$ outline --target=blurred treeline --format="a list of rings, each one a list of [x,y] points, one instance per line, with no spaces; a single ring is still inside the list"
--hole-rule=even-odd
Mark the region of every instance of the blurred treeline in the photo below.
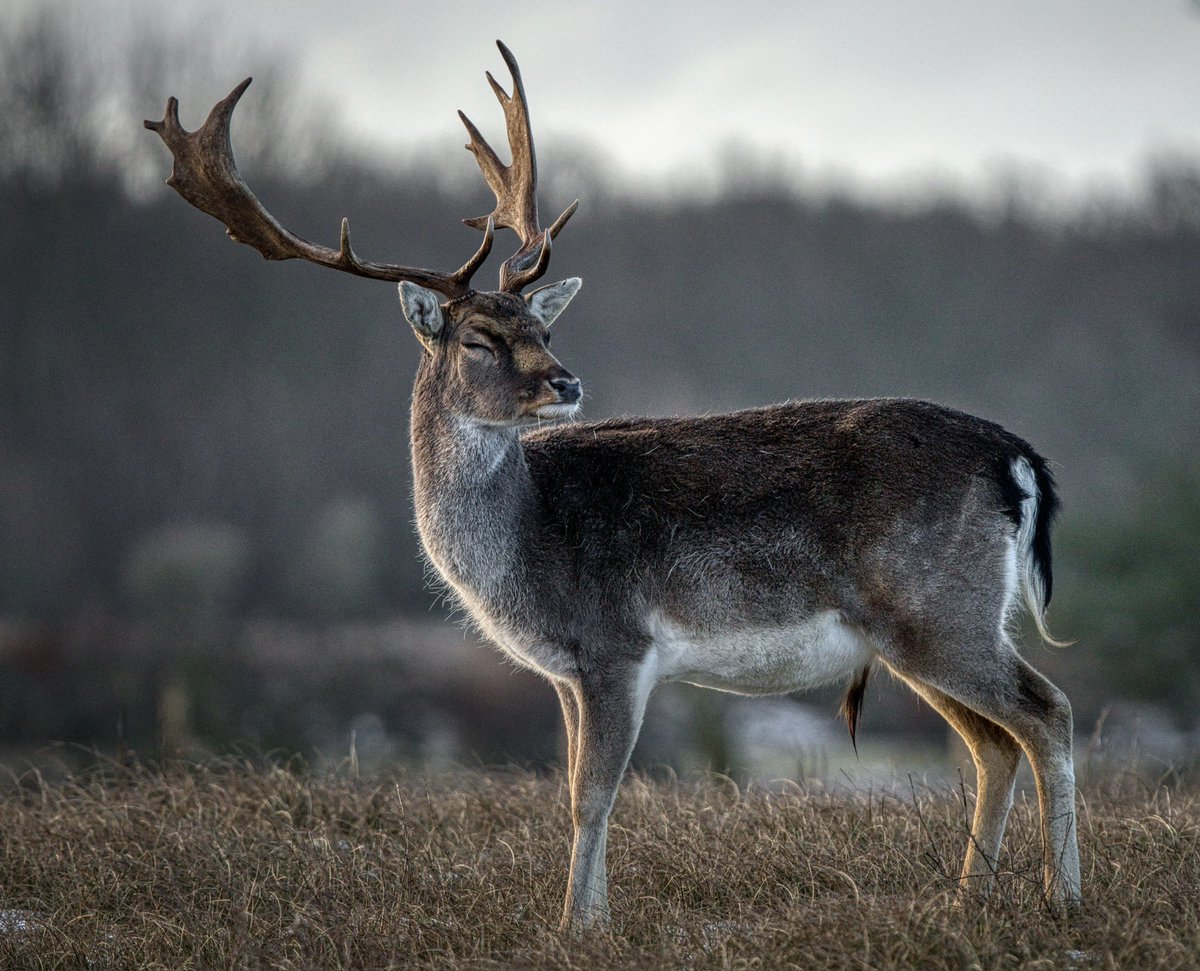
[[[242,172],[269,209],[295,232],[334,245],[339,218],[349,215],[362,256],[451,269],[479,242],[458,220],[491,207],[468,153],[416,155],[392,169],[345,146],[325,107],[299,102],[286,64],[144,36],[105,62],[47,16],[4,28],[0,50],[0,746],[21,753],[54,739],[88,744],[337,747],[351,736],[393,757],[553,758],[558,742],[551,693],[463,639],[426,583],[412,523],[407,444],[408,392],[419,349],[403,324],[392,288],[298,263],[267,264],[163,186],[169,155],[140,120],[160,117],[166,94],[178,94],[189,129],[251,68],[258,78],[235,115],[234,140]],[[1064,496],[1052,627],[1080,643],[1066,652],[1029,651],[1071,694],[1083,733],[1110,707],[1126,705],[1195,732],[1200,672],[1200,159],[1162,159],[1148,168],[1142,196],[1048,205],[1036,182],[1014,176],[986,202],[951,196],[882,205],[814,185],[801,190],[749,158],[731,165],[716,194],[654,202],[627,191],[582,151],[548,141],[540,146],[546,212],[580,195],[582,208],[556,246],[552,276],[583,275],[587,286],[562,324],[555,351],[585,382],[587,415],[712,411],[799,396],[920,395],[1000,420],[1053,458]],[[880,726],[899,726],[917,706],[893,701],[877,715]],[[499,113],[483,125],[501,143]],[[651,755],[671,760],[670,742]]]

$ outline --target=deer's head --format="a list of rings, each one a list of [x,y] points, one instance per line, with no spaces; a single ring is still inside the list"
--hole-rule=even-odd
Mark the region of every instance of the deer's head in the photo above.
[[[423,366],[431,368],[441,402],[457,417],[488,426],[515,426],[569,417],[577,410],[581,394],[581,383],[550,354],[550,326],[582,285],[578,277],[537,289],[525,297],[507,292],[472,293],[458,300],[441,302],[435,292],[408,281],[399,284],[402,309],[428,356]]]
[[[487,425],[510,426],[567,417],[576,411],[581,394],[580,383],[548,351],[550,325],[582,285],[576,277],[522,295],[523,289],[542,277],[548,264],[553,240],[579,205],[577,199],[546,229],[540,228],[536,196],[537,168],[524,89],[517,61],[503,43],[496,42],[513,78],[513,94],[506,93],[489,72],[486,76],[504,111],[512,161],[505,166],[468,118],[459,112],[471,138],[468,146],[497,199],[493,213],[463,221],[484,233],[483,243],[461,268],[451,273],[361,260],[351,249],[347,219],[342,221],[340,245],[336,250],[310,242],[284,228],[257,200],[238,172],[231,148],[230,123],[233,110],[251,81],[247,79],[215,106],[201,129],[189,133],[179,124],[177,99],[169,98],[163,120],[144,124],[161,136],[175,160],[169,183],[191,204],[222,221],[232,239],[252,246],[269,259],[300,258],[360,276],[399,282],[402,308],[428,355],[422,366],[434,369],[442,397],[456,415]],[[471,278],[490,253],[496,227],[514,230],[522,244],[501,266],[499,291],[478,292],[471,287]]]

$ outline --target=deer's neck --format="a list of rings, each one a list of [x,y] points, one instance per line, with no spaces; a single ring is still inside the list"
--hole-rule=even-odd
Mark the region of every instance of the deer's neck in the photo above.
[[[412,411],[412,442],[417,526],[427,554],[442,576],[468,600],[484,606],[503,597],[518,583],[523,564],[523,547],[534,508],[533,485],[516,429],[484,426],[455,416],[437,394],[436,382],[424,366],[418,376]]]

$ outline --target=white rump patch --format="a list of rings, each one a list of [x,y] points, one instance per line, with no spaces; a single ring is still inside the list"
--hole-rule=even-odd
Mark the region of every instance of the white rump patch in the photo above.
[[[1014,584],[1013,591],[1019,585],[1023,601],[1044,639],[1053,642],[1045,628],[1043,616],[1045,596],[1044,580],[1034,563],[1032,547],[1036,530],[1040,497],[1035,475],[1031,465],[1025,458],[1019,457],[1013,461],[1010,472],[1023,493],[1020,514],[1020,523],[1016,532],[1014,557],[1016,562],[1018,584]]]

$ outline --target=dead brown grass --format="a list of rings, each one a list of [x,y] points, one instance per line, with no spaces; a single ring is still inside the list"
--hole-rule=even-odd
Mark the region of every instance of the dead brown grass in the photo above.
[[[568,836],[564,780],[521,771],[463,772],[436,778],[323,776],[263,765],[225,763],[157,769],[109,767],[53,784],[27,775],[0,802],[0,966],[7,968],[563,968],[981,968],[1197,968],[1200,964],[1200,799],[1194,792],[1125,784],[1083,793],[1080,828],[1088,907],[1068,921],[1045,909],[1038,888],[1036,812],[1019,800],[998,888],[991,898],[956,907],[950,890],[965,842],[966,810],[961,793],[917,788],[901,794],[810,787],[740,791],[726,779],[677,784],[634,777],[622,788],[610,840],[613,931],[576,940],[555,930],[564,885]]]

